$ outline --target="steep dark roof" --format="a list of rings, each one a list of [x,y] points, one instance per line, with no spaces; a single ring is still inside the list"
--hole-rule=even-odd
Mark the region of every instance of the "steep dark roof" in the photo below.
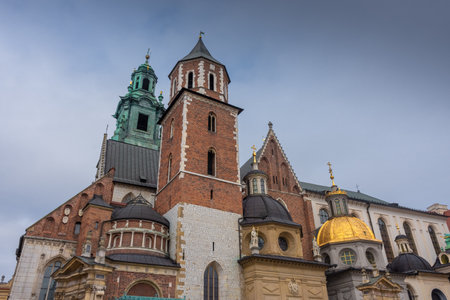
[[[123,183],[156,188],[157,186],[157,178],[159,162],[159,151],[112,140],[108,140],[107,143],[105,163],[105,170],[108,171],[112,168],[115,168],[114,181]]]
[[[90,200],[86,206],[90,204],[94,205],[108,208],[112,208],[112,206],[105,202],[102,197],[103,196],[99,195],[94,194],[93,198]]]
[[[212,56],[204,44],[201,37],[198,41],[197,43],[191,51],[190,53],[180,60],[181,61],[185,61],[197,58],[205,58],[222,65],[219,61],[212,57]]]
[[[111,220],[128,219],[135,219],[153,221],[164,225],[168,227],[170,224],[168,220],[154,210],[149,202],[142,197],[142,195],[138,195],[137,197],[129,201],[126,206],[122,208],[118,208],[112,213]]]
[[[144,254],[111,254],[105,257],[114,261],[118,261],[132,263],[161,266],[178,268],[181,266],[169,258]]]
[[[292,218],[286,208],[279,202],[268,195],[262,194],[257,194],[255,195],[250,195],[244,198],[243,203],[243,219],[241,223],[242,225],[251,224],[273,222],[297,226],[301,226],[293,221]]]
[[[391,272],[400,273],[409,273],[419,271],[434,271],[430,264],[423,258],[413,253],[402,253],[394,259],[391,263],[387,265],[387,269]]]

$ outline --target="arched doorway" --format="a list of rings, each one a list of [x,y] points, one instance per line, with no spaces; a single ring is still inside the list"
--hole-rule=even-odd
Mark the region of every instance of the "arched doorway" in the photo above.
[[[431,292],[432,300],[447,300],[446,296],[438,289],[433,289],[432,294]]]

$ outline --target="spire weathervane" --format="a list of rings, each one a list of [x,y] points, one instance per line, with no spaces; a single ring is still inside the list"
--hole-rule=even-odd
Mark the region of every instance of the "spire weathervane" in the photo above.
[[[334,177],[332,171],[331,164],[329,161],[327,164],[329,167],[330,178],[332,181],[332,186],[335,186],[336,185],[334,181]]]
[[[202,37],[202,35],[206,34],[204,32],[200,31],[199,35],[199,39],[203,38]]]
[[[256,148],[254,144],[251,148],[253,151],[252,156],[253,154],[253,163],[256,163]]]

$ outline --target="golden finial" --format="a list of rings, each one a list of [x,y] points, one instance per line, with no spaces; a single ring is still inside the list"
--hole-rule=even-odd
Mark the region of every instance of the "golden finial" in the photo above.
[[[130,84],[128,85],[132,86],[133,81],[131,80],[130,79]]]
[[[330,178],[332,181],[332,186],[335,186],[336,185],[334,181],[334,177],[332,171],[331,164],[329,161],[327,164],[329,167]]]
[[[200,31],[199,35],[199,39],[203,38],[202,37],[202,35],[206,34],[204,32]]]
[[[251,148],[253,151],[252,155],[253,153],[253,163],[256,163],[256,148],[254,144]]]
[[[163,93],[163,91],[160,91],[160,95],[164,94]]]
[[[146,63],[148,63],[148,59],[150,58],[149,52],[150,54],[150,49],[149,47],[147,53],[145,57],[146,59]]]
[[[398,223],[396,223],[396,228],[398,232],[399,235],[400,233],[400,229]]]

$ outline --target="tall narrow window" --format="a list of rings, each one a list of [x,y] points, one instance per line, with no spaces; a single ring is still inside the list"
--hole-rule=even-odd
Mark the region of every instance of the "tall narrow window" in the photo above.
[[[428,227],[428,231],[433,245],[435,251],[438,256],[440,252],[441,252],[437,238],[434,230],[431,225]]]
[[[174,129],[174,119],[172,119],[170,125],[170,139],[174,138],[173,137]]]
[[[253,178],[252,183],[253,194],[257,194],[258,192],[257,183],[257,179],[255,178]]]
[[[193,88],[193,72],[189,72],[188,75],[188,88]]]
[[[214,86],[215,88],[214,80],[214,76],[211,72],[209,75],[209,89],[214,91],[215,90]]]
[[[77,235],[80,233],[81,224],[82,223],[78,222],[76,224],[75,222],[74,234]]]
[[[211,263],[206,269],[204,273],[204,300],[218,300],[219,298],[219,281],[218,274],[216,270]]]
[[[145,78],[143,80],[142,89],[147,90],[148,92],[149,88],[149,83],[150,83],[149,79]]]
[[[138,89],[139,85],[140,77],[137,77],[136,80],[135,85],[135,89]]]
[[[392,261],[394,257],[392,247],[391,245],[389,236],[385,222],[380,218],[378,221],[379,228],[384,246],[388,262],[392,262]]]
[[[207,174],[210,175],[215,176],[215,171],[216,157],[215,153],[213,149],[210,149],[208,152],[208,157]]]
[[[169,182],[171,178],[171,174],[172,160],[172,156],[173,155],[169,154],[168,165],[168,177],[167,181]]]
[[[261,178],[260,181],[261,189],[261,193],[264,194],[265,194],[265,182],[263,178]]]
[[[148,120],[149,116],[144,114],[139,113],[138,118],[137,128],[138,130],[147,131],[148,127]]]
[[[406,222],[403,223],[404,230],[408,240],[409,244],[409,245],[414,253],[417,254],[418,254],[414,239],[411,229],[408,223]]]
[[[39,300],[53,300],[54,298],[54,292],[56,287],[56,283],[52,277],[51,279],[51,274],[58,270],[61,266],[61,261],[55,261],[50,264],[49,264],[45,270],[39,296]]]
[[[216,132],[216,117],[214,113],[210,113],[208,116],[208,131],[212,132]]]

